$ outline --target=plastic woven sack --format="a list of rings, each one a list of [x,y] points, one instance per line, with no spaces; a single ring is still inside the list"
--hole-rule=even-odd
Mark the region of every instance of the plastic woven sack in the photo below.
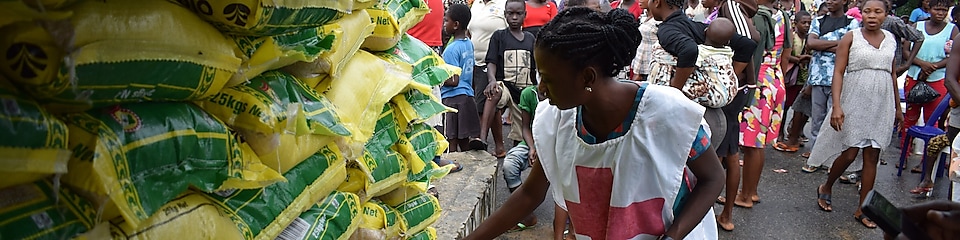
[[[441,155],[447,148],[449,144],[437,130],[432,127],[422,123],[410,125],[407,132],[402,134],[396,146],[401,154],[406,160],[409,166],[408,181],[427,181],[441,178],[451,171],[449,167],[443,168],[439,167],[433,160],[435,156]]]
[[[0,141],[0,167],[0,172],[4,177],[4,181],[0,182],[0,188],[21,184],[30,183],[49,175],[66,173],[70,152],[67,148],[67,127],[64,123],[50,115],[35,102],[24,98],[0,75],[0,120],[0,136],[4,136]]]
[[[361,208],[361,202],[358,196],[351,193],[335,191],[313,206],[304,212],[289,225],[284,230],[276,239],[281,240],[345,240],[359,227],[361,220],[360,214]]]
[[[390,62],[400,64],[400,63],[413,65],[412,72],[413,80],[428,87],[441,85],[444,81],[455,75],[459,75],[462,70],[458,67],[446,64],[442,57],[431,48],[421,41],[408,34],[403,34],[397,44],[392,48],[382,52],[378,52],[374,54]]]
[[[395,104],[400,113],[407,122],[418,123],[422,123],[427,121],[431,118],[446,112],[455,112],[456,110],[443,105],[441,101],[434,95],[430,91],[424,92],[424,85],[417,83],[412,83],[410,89],[394,97],[391,102]]]
[[[409,240],[434,240],[438,239],[437,232],[436,228],[431,227],[427,227],[426,229],[420,232],[414,234],[408,238],[406,239]]]
[[[361,47],[371,51],[385,51],[391,49],[398,43],[405,32],[420,22],[423,18],[430,10],[426,3],[422,0],[382,0],[375,6],[367,10],[372,20],[376,25],[373,34],[365,39]]]
[[[412,81],[410,77],[410,66],[392,64],[365,51],[358,51],[346,66],[340,77],[334,78],[331,82],[330,88],[326,93],[327,98],[337,107],[341,120],[345,124],[352,134],[350,139],[355,142],[367,142],[371,136],[384,107],[392,97],[404,90]]]
[[[333,142],[339,137],[311,134],[297,136],[293,134],[286,133],[274,134],[265,134],[252,131],[245,131],[241,130],[240,133],[247,141],[262,163],[282,174],[289,170],[304,160],[313,155],[319,150],[328,144]]]
[[[270,71],[253,79],[244,85],[226,88],[210,99],[197,102],[200,106],[235,129],[241,129],[254,131],[262,133],[292,133],[296,135],[311,134],[318,134],[332,136],[349,136],[350,132],[341,124],[335,108],[329,100],[290,75],[281,71]]]
[[[73,114],[64,116],[70,130],[69,143],[73,154],[68,166],[70,170],[63,178],[64,183],[77,188],[86,196],[111,212],[114,205],[131,226],[136,226],[158,211],[160,207],[190,187],[205,191],[214,191],[223,188],[258,188],[283,180],[282,176],[262,164],[245,144],[240,143],[224,124],[192,104],[184,103],[142,103],[121,105],[80,114]]]
[[[51,9],[45,9],[45,11],[38,11],[24,3],[22,0],[0,0],[0,27],[2,27],[15,22],[22,21],[45,20],[62,19],[70,15],[69,12],[62,12],[48,11]],[[367,7],[371,7],[373,5],[368,3]],[[57,2],[61,0],[53,0]],[[65,0],[69,2],[73,0]]]
[[[275,184],[259,189],[218,191],[207,196],[226,209],[232,214],[239,216],[257,239],[276,239],[286,227],[296,220],[298,216],[331,192],[345,179],[345,162],[335,144],[330,144],[319,151],[315,154],[284,174],[288,181]]]
[[[333,23],[321,27],[323,32],[331,32],[338,37],[334,41],[330,51],[325,52],[316,60],[309,62],[299,62],[283,68],[283,70],[289,72],[299,79],[306,79],[315,78],[322,74],[339,77],[340,73],[350,59],[355,55],[364,39],[371,35],[375,26],[370,20],[370,16],[366,10],[356,10],[352,14],[348,15]],[[325,92],[325,88],[317,90]]]
[[[53,42],[69,51],[61,64],[47,64],[38,76],[51,78],[17,79],[27,68],[23,57],[7,60],[2,65],[17,64],[15,80],[40,102],[48,106],[52,112],[74,112],[121,103],[149,101],[175,101],[204,99],[219,91],[239,68],[240,60],[236,55],[233,43],[214,28],[187,10],[173,3],[161,0],[126,1],[120,0],[105,0],[101,1],[83,1],[67,9],[74,13],[69,22],[54,25],[48,28],[49,35],[45,35],[40,31],[26,31],[21,34],[34,34],[20,39],[34,39],[51,38],[40,43]],[[5,42],[0,47],[8,51],[29,42]],[[33,50],[46,52],[49,58],[60,59],[55,50],[41,47]]]
[[[239,216],[223,209],[203,194],[192,190],[188,191],[162,206],[162,210],[141,223],[139,227],[132,227],[122,218],[115,218],[87,234],[86,239],[104,239],[105,237],[98,233],[99,228],[105,228],[110,239],[187,239],[198,238],[202,236],[220,239],[253,239],[252,230],[242,220]]]
[[[53,184],[47,180],[39,181],[0,189],[0,195],[3,199],[0,209],[0,236],[5,239],[70,239],[91,229],[96,223],[96,211],[88,202],[64,188],[55,188]]]
[[[397,206],[393,206],[401,215],[407,224],[408,232],[419,232],[424,230],[435,222],[440,216],[441,210],[438,199],[431,195],[424,193],[420,193],[409,198],[405,201]]]
[[[238,72],[231,78],[231,82],[244,82],[257,76],[267,71],[277,69],[302,61],[310,62],[315,60],[322,54],[331,50],[333,43],[339,38],[333,30],[322,28],[308,28],[300,31],[273,36],[260,37],[238,36],[232,37],[242,55],[243,61]]]
[[[233,35],[250,36],[269,36],[298,31],[305,28],[320,26],[340,18],[354,7],[354,0],[330,0],[318,1],[296,0],[169,0],[178,2],[183,6],[192,10],[201,17],[210,22],[220,30]]]
[[[372,200],[363,204],[361,227],[350,237],[351,240],[386,239],[395,240],[402,239],[402,235],[406,230],[405,224],[397,211],[381,202],[376,200]]]

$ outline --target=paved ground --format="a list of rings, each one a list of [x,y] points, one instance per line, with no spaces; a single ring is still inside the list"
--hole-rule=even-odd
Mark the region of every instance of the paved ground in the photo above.
[[[783,154],[769,147],[766,151],[766,162],[761,180],[760,193],[763,202],[757,204],[751,209],[737,208],[734,212],[735,231],[729,232],[720,231],[720,239],[882,239],[882,231],[878,229],[867,229],[854,219],[852,214],[857,206],[858,196],[856,185],[837,184],[833,192],[834,211],[829,213],[820,211],[816,204],[815,188],[827,178],[826,172],[803,173],[800,169],[806,161],[797,154]],[[897,177],[894,166],[899,156],[899,149],[892,147],[881,156],[891,164],[879,166],[876,188],[898,207],[927,200],[914,197],[909,192],[919,181],[919,174],[904,173],[903,177]],[[553,202],[548,193],[547,199],[535,212],[539,219],[539,224],[532,228],[524,231],[505,234],[498,239],[506,240],[519,239],[548,239],[552,236]],[[938,184],[934,198],[946,198],[947,181]],[[504,202],[509,194],[505,187],[498,191],[499,204]],[[717,203],[714,210],[719,214],[723,207]],[[783,168],[789,173],[777,173],[772,170]],[[918,161],[916,155],[908,166],[914,166]],[[500,186],[505,186],[501,175],[497,175]]]

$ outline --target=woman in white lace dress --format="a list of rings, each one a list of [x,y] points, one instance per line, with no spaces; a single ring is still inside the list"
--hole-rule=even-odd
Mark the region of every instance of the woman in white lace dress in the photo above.
[[[821,134],[812,151],[811,160],[823,160],[834,159],[827,181],[817,189],[819,207],[825,211],[832,211],[831,196],[833,185],[855,159],[859,151],[863,150],[862,186],[860,192],[860,204],[873,187],[880,152],[889,145],[891,138],[890,132],[881,129],[890,129],[903,118],[899,103],[899,93],[896,89],[896,77],[892,72],[896,38],[889,32],[879,29],[886,16],[887,2],[882,0],[868,0],[862,5],[863,28],[849,32],[841,38],[836,54],[836,63],[832,85],[832,96],[834,104],[829,114],[831,121],[823,123]],[[857,221],[869,228],[876,228],[876,224],[863,216],[861,211],[858,207],[853,214]]]

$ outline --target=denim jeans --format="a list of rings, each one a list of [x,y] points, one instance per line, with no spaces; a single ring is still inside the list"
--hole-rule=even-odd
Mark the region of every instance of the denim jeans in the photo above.
[[[522,177],[521,175],[522,171],[530,167],[530,163],[528,159],[529,147],[526,145],[521,144],[510,149],[504,159],[502,170],[503,176],[508,188],[513,189],[518,188],[522,182]]]

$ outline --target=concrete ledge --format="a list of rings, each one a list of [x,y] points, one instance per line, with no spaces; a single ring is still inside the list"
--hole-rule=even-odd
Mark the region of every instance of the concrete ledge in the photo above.
[[[443,210],[439,219],[433,226],[438,230],[438,239],[461,239],[470,233],[496,209],[496,191],[498,183],[497,159],[485,151],[471,151],[471,152],[443,154],[442,159],[452,160],[460,163],[463,167],[462,171],[450,174],[434,183],[438,189],[440,203]]]

